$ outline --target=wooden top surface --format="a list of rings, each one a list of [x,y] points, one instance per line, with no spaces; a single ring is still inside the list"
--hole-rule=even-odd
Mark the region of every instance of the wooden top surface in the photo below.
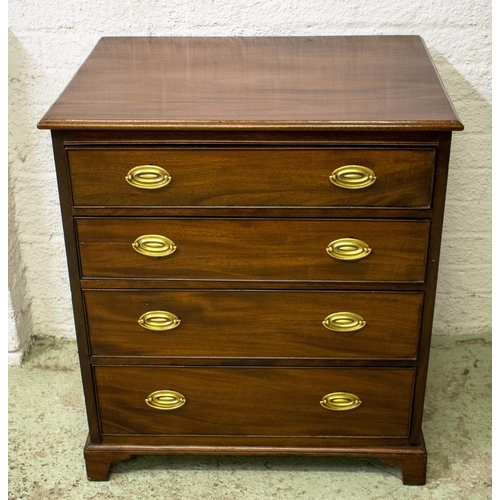
[[[242,38],[202,37],[103,37],[68,86],[38,124],[40,129],[221,129],[244,128],[285,130],[297,129],[350,130],[459,130],[464,129],[449,100],[421,38],[417,36],[357,36],[353,37],[246,37]]]

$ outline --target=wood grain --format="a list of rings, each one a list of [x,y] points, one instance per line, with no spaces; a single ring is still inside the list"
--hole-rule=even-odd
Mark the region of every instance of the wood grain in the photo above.
[[[343,36],[339,37],[247,37],[233,38],[203,37],[111,37],[101,39],[72,81],[38,124],[39,128],[60,129],[164,129],[223,128],[368,130],[372,129],[459,130],[463,128],[442,86],[422,39],[417,36]]]
[[[178,356],[203,358],[208,357],[247,357],[386,358],[415,358],[420,327],[420,317],[423,298],[422,293],[385,293],[242,291],[109,291],[86,290],[84,294],[92,354],[99,356]],[[348,311],[361,315],[367,323],[362,329],[354,332],[337,332],[326,329],[321,323],[330,313]],[[182,321],[176,329],[164,331],[145,330],[137,321],[143,313],[157,310],[173,312]]]
[[[85,447],[85,456],[88,472],[95,472],[95,476],[88,475],[90,480],[103,480],[103,476],[109,477],[109,463],[120,462],[134,455],[150,454],[155,455],[179,455],[192,454],[215,455],[299,455],[341,457],[345,456],[376,459],[401,469],[404,484],[419,485],[425,484],[427,455],[422,435],[415,446],[408,446],[403,438],[391,438],[390,440],[382,438],[339,438],[269,437],[201,436],[191,437],[139,435],[107,435],[103,444],[96,445],[87,440]],[[189,442],[194,439],[193,445]]]
[[[330,148],[326,149],[280,148],[225,149],[205,147],[196,149],[179,147],[174,149],[137,148],[106,148],[68,149],[74,206],[123,206],[242,207],[251,206],[313,207],[356,206],[395,207],[428,207],[431,200],[435,149],[402,149]],[[360,165],[370,168],[377,178],[374,184],[362,189],[345,189],[332,184],[329,177],[335,169],[346,165]],[[135,187],[126,182],[125,177],[131,169],[140,165],[156,165],[165,169],[173,178],[168,185],[154,190]]]
[[[120,277],[176,279],[273,280],[362,281],[422,281],[424,277],[427,250],[428,222],[422,221],[289,220],[207,219],[141,219],[84,218],[76,220],[80,247],[82,277]],[[334,259],[327,254],[326,248],[334,240],[353,237],[366,242],[373,250],[367,257],[351,262]],[[142,255],[133,250],[132,244],[137,237],[148,234],[162,235],[172,240],[178,247],[174,254],[159,258]]]
[[[411,369],[348,369],[266,368],[218,368],[122,367],[96,366],[94,370],[100,411],[101,427],[104,434],[232,435],[293,436],[368,436],[403,437],[408,435],[415,370]],[[158,410],[150,407],[144,402],[151,392],[168,389],[180,392],[187,400],[183,406],[174,410]],[[339,391],[353,393],[361,399],[361,405],[351,410],[343,411],[330,411],[320,406],[320,400],[328,394]]]
[[[107,480],[110,464],[137,454],[199,453],[220,454],[296,454],[373,457],[402,468],[404,484],[425,483],[426,453],[421,431],[450,146],[451,131],[463,128],[447,96],[421,38],[414,36],[344,37],[165,38],[104,37],[38,126],[52,131],[81,366],[90,432],[85,452],[88,476],[94,480]],[[376,184],[356,192],[339,190],[327,179],[336,166],[350,163],[367,164],[377,175]],[[130,167],[149,163],[161,165],[174,176],[166,190],[143,192],[123,182]],[[367,258],[354,262],[335,261],[324,250],[333,239],[353,237],[366,241],[373,250]],[[175,254],[159,259],[137,254],[130,243],[141,234],[164,234],[178,244]],[[368,321],[363,329],[348,335],[328,331],[320,323],[334,308],[359,313]],[[143,312],[167,308],[181,317],[181,327],[164,334],[143,330],[136,321]],[[172,413],[155,410],[144,404],[148,393],[160,389],[180,390],[188,399],[185,405]],[[344,413],[322,409],[319,399],[333,391],[353,392],[363,400],[360,407]]]

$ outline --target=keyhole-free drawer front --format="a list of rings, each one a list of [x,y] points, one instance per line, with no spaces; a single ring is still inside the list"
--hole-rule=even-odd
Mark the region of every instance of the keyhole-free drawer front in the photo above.
[[[149,219],[77,218],[77,226],[83,277],[222,280],[353,281],[424,281],[429,225],[427,221],[282,220],[244,219]],[[159,236],[166,237],[175,244],[175,252],[163,257],[148,256],[137,252],[133,245],[137,238],[149,237],[153,240]],[[334,242],[346,238],[364,242],[370,247],[370,252],[349,260],[336,259],[330,250]],[[348,252],[349,246],[344,243],[341,250]]]
[[[359,206],[394,207],[429,207],[432,192],[435,152],[433,148],[328,148],[304,149],[291,146],[287,149],[271,148],[220,149],[215,147],[158,149],[152,148],[107,148],[67,149],[74,204],[78,206],[129,206],[254,207],[265,206],[284,207]]]
[[[401,437],[408,436],[415,369],[355,368],[294,368],[150,367],[96,366],[94,369],[103,434],[213,435],[310,436],[356,436]],[[145,400],[159,394],[174,395],[184,403],[167,411],[151,407]],[[336,403],[344,411],[335,411]]]
[[[423,293],[260,291],[187,290],[159,291],[143,290],[84,290],[92,354],[99,356],[215,357],[224,358],[284,358],[415,358],[420,328],[420,317],[423,298]],[[364,324],[352,326],[348,312],[363,318]],[[149,325],[144,325],[145,319],[151,318]]]

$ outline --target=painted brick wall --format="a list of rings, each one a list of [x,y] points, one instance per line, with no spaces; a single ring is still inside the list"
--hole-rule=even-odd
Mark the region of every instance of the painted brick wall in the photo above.
[[[63,238],[49,132],[36,130],[36,123],[60,93],[101,36],[121,35],[138,36],[205,36],[417,34],[423,37],[466,129],[454,137],[435,321],[435,334],[457,334],[488,332],[491,327],[491,0],[413,0],[407,3],[388,0],[196,0],[74,0],[9,0],[9,106],[9,172],[13,211],[9,234],[12,243],[9,255],[11,284],[14,288],[11,311],[14,333],[8,349],[14,352],[21,350],[30,336],[74,337],[74,333]]]

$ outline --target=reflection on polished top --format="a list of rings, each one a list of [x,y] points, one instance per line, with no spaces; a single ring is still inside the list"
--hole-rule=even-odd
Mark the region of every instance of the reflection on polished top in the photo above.
[[[443,88],[422,39],[417,36],[356,36],[352,37],[249,37],[245,38],[199,37],[172,38],[166,37],[108,37],[102,39],[68,86],[38,124],[41,129],[165,129],[226,128],[364,130],[378,129],[433,130],[459,130],[463,128]]]

